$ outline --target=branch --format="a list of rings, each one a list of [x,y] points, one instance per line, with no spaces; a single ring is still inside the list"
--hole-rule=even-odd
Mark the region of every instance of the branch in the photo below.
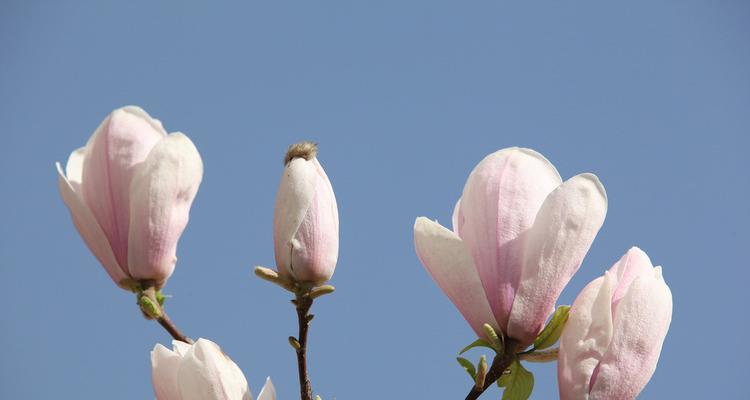
[[[157,322],[176,340],[191,344],[194,342],[186,336],[182,333],[181,333],[168,316],[162,309],[162,313],[160,317],[156,318]]]
[[[479,398],[482,393],[499,379],[505,371],[512,363],[516,357],[515,351],[516,352],[518,344],[514,339],[506,338],[502,353],[498,353],[495,357],[491,365],[481,388],[474,385],[471,390],[466,396],[465,400],[475,400]]]
[[[313,298],[307,293],[300,294],[298,293],[295,300],[291,301],[295,304],[298,318],[299,328],[299,334],[297,339],[290,337],[290,342],[295,349],[297,357],[301,400],[312,400],[312,390],[310,380],[308,376],[306,359],[307,343],[307,336],[309,324],[313,317],[309,312],[313,302]]]

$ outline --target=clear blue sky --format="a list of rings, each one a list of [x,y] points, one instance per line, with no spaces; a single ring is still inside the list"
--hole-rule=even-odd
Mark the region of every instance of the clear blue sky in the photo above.
[[[281,400],[298,397],[294,354],[285,339],[296,331],[295,315],[286,293],[252,276],[253,265],[273,266],[272,223],[273,204],[287,145],[305,138],[320,142],[320,158],[336,191],[340,210],[341,252],[333,280],[338,292],[314,304],[310,357],[314,390],[325,399],[462,399],[471,384],[454,359],[458,350],[473,339],[472,331],[422,268],[413,250],[412,228],[415,217],[425,215],[447,223],[470,169],[487,154],[509,145],[532,147],[546,155],[566,178],[587,170],[600,176],[609,194],[609,214],[582,267],[560,299],[569,304],[582,286],[611,266],[631,245],[639,245],[661,266],[674,296],[674,316],[657,371],[640,398],[748,399],[748,270],[750,170],[750,4],[742,1],[654,1],[561,3],[352,1],[327,2],[81,2],[4,0],[0,6],[0,108],[1,162],[0,289],[0,399],[151,399],[149,352],[156,342],[169,343],[164,330],[140,316],[134,296],[116,288],[79,237],[58,194],[54,164],[85,142],[102,119],[114,108],[135,103],[163,121],[169,131],[184,131],[196,143],[205,163],[204,179],[178,250],[179,264],[166,289],[171,317],[189,336],[215,339],[243,369],[256,395],[267,375],[275,380]],[[538,381],[533,399],[557,398],[554,364],[530,366]]]

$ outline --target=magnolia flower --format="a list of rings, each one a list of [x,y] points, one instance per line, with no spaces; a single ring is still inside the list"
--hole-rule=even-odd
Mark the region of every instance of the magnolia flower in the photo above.
[[[173,341],[173,350],[168,349],[160,344],[156,345],[151,353],[152,375],[153,386],[158,400],[252,400],[252,396],[246,379],[239,367],[224,353],[218,345],[208,339],[200,339],[192,345],[178,341]],[[269,377],[259,395],[257,400],[275,400],[276,396],[275,389]]]
[[[316,157],[317,145],[307,142],[291,145],[286,155],[284,171],[276,198],[273,232],[276,264],[282,277],[299,282],[319,284],[329,280],[334,272],[338,256],[339,224],[336,199],[329,179]]]
[[[550,314],[561,291],[579,267],[604,220],[607,208],[606,192],[595,174],[583,173],[563,182],[554,166],[540,154],[530,149],[508,148],[489,155],[473,169],[453,213],[453,231],[423,217],[417,218],[414,228],[416,252],[423,265],[480,337],[486,336],[481,326],[486,323],[524,345],[532,343]]]
[[[175,268],[177,242],[188,221],[189,210],[202,178],[203,166],[199,153],[188,137],[181,133],[167,134],[159,120],[153,119],[139,107],[129,106],[114,111],[102,122],[85,146],[72,152],[68,160],[65,174],[57,162],[60,193],[69,210],[75,225],[88,247],[104,267],[114,282],[123,288],[133,290],[137,281],[147,281],[161,288]]]
[[[562,400],[596,399],[625,400],[635,399],[650,379],[656,367],[662,346],[671,321],[672,309],[672,298],[670,290],[662,278],[661,267],[653,267],[648,255],[637,247],[633,247],[607,272],[587,285],[577,297],[570,311],[568,321],[561,336],[558,363],[558,376],[560,396]]]

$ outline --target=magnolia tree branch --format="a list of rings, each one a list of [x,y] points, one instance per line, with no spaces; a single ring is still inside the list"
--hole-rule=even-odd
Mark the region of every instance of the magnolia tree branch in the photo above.
[[[517,342],[512,339],[505,339],[505,344],[503,347],[503,352],[496,355],[487,373],[483,384],[481,387],[473,386],[470,392],[466,396],[465,400],[475,400],[479,398],[484,391],[497,381],[513,362],[516,358]]]
[[[290,342],[295,349],[297,357],[301,400],[312,400],[312,390],[310,380],[308,376],[307,369],[306,355],[307,347],[307,335],[310,322],[314,316],[308,313],[313,303],[313,298],[308,294],[298,294],[293,302],[295,304],[298,318],[299,328],[299,333],[297,338],[290,337]]]
[[[162,313],[160,317],[156,318],[157,322],[176,340],[184,342],[189,344],[193,341],[182,333],[178,329],[171,320],[166,313],[162,309]]]

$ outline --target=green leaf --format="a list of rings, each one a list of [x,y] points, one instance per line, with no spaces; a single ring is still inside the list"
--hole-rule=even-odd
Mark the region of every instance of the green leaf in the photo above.
[[[555,344],[558,340],[568,319],[570,306],[565,305],[558,307],[549,322],[538,336],[534,342],[534,348],[538,350],[544,349],[550,347]]]
[[[499,387],[505,388],[503,392],[502,400],[527,400],[530,396],[533,390],[534,384],[534,378],[533,374],[522,366],[519,361],[515,360],[509,368],[509,370],[498,379],[497,383]]]
[[[469,350],[476,347],[484,347],[492,349],[492,347],[488,342],[483,339],[477,339],[477,340],[468,345],[462,349],[459,353],[459,355],[464,353]]]
[[[476,381],[476,371],[475,367],[472,362],[465,358],[461,357],[457,357],[457,359],[458,363],[462,366],[471,377],[472,381]]]

